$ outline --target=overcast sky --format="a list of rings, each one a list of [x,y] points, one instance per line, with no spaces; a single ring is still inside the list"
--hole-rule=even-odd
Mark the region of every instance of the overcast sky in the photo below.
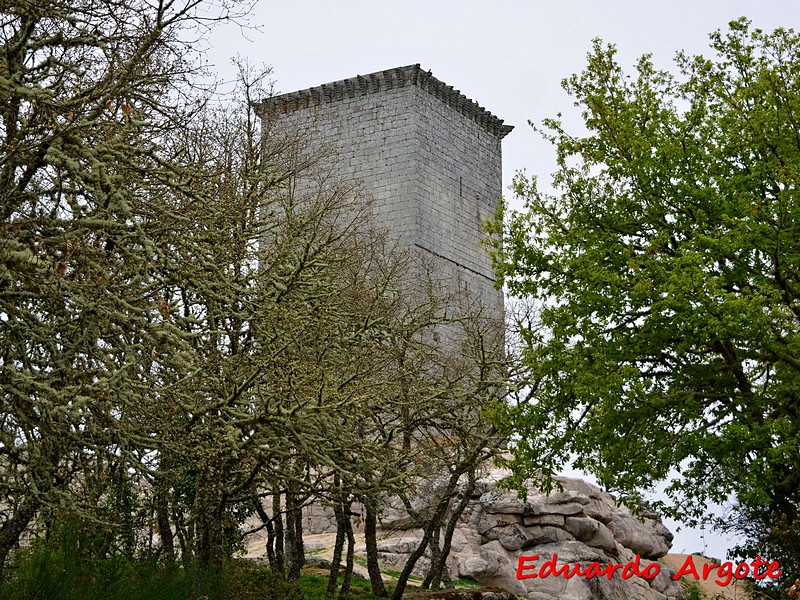
[[[742,15],[752,19],[753,26],[768,30],[800,26],[800,2],[796,0],[668,0],[569,0],[544,2],[537,0],[407,0],[401,1],[359,0],[260,0],[249,20],[256,29],[218,28],[209,39],[209,58],[222,78],[231,78],[230,58],[236,55],[272,66],[276,93],[289,92],[361,74],[417,63],[516,128],[503,141],[504,194],[515,172],[522,169],[546,182],[555,167],[554,152],[527,124],[563,113],[565,123],[579,124],[577,110],[559,84],[564,77],[582,71],[593,37],[617,45],[621,62],[629,68],[641,54],[652,53],[656,66],[671,69],[676,50],[708,54],[708,34]],[[706,533],[705,545],[698,532],[684,531],[677,535],[672,551],[703,551],[723,558],[729,542]]]

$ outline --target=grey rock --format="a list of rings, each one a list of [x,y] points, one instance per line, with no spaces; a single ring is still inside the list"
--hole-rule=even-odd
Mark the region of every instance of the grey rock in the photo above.
[[[378,541],[377,546],[378,552],[387,553],[409,554],[415,551],[419,544],[419,540],[413,539],[404,539],[391,539]]]
[[[407,554],[379,552],[378,557],[380,563],[383,567],[387,567],[394,570],[400,570],[405,564],[408,558]]]
[[[557,554],[559,564],[589,563],[606,561],[609,559],[598,549],[592,548],[581,542],[574,540],[569,540],[562,542],[543,544],[535,548],[534,551],[527,551],[525,555],[535,554],[540,556],[539,562],[543,562]]]
[[[670,566],[665,564],[659,564],[660,570],[658,575],[650,581],[650,587],[654,590],[663,594],[666,594],[673,586],[674,583],[671,578],[676,574],[676,570]],[[642,560],[642,564],[650,564],[651,561]]]
[[[621,510],[617,510],[612,513],[612,519],[608,524],[608,528],[612,533],[617,542],[645,558],[654,560],[666,555],[671,546],[672,534],[659,522],[652,519],[647,519],[643,522],[628,512]]]
[[[451,542],[451,553],[460,553],[467,549],[471,544],[476,543],[480,536],[474,535],[470,536],[468,540],[467,533],[460,529],[457,529],[453,534]]]
[[[566,528],[578,541],[587,542],[595,536],[598,530],[600,523],[594,519],[587,517],[568,517],[566,520]]]
[[[608,524],[612,519],[612,512],[616,507],[612,502],[600,499],[593,499],[586,505],[584,505],[584,514],[588,517],[592,518],[604,524]]]
[[[612,533],[604,523],[598,521],[598,528],[594,537],[585,543],[589,546],[602,549],[607,552],[610,556],[614,556],[618,555],[619,544],[616,541]]]
[[[304,541],[304,551],[309,552],[316,550],[322,549],[328,546],[328,543],[318,540],[314,540],[310,541]]]
[[[493,541],[478,547],[478,553],[480,558],[485,561],[488,567],[485,573],[477,579],[481,584],[494,587],[498,587],[514,594],[526,594],[527,590],[522,581],[516,579],[516,555],[505,550],[498,541]]]
[[[382,509],[378,517],[378,521],[381,528],[389,530],[406,529],[414,526],[414,519],[404,510],[390,505],[386,505]]]
[[[532,535],[527,529],[519,525],[510,525],[510,526],[498,529],[499,533],[498,537],[496,538],[505,549],[510,551],[514,551],[527,548],[537,543],[537,538]]]
[[[567,516],[570,515],[578,515],[583,513],[583,505],[576,502],[567,502],[569,503],[547,505],[543,511],[549,514],[554,514]]]
[[[617,543],[612,532],[608,529],[604,523],[588,517],[568,517],[566,520],[566,530],[573,534],[576,539],[587,544],[589,546],[602,549],[606,551],[611,555],[615,554],[617,549]]]
[[[591,501],[591,497],[576,490],[565,490],[560,492],[555,492],[545,497],[547,504],[565,504],[567,503],[576,502],[582,505],[588,505]]]
[[[535,505],[530,502],[524,501],[520,499],[514,494],[510,492],[488,492],[482,495],[479,500],[483,507],[484,511],[491,513],[513,514],[520,515],[529,515],[542,514],[543,511],[540,505]]]
[[[547,514],[549,515],[526,516],[522,519],[525,526],[540,525],[547,525],[559,527],[564,527],[565,523],[565,517],[562,515]]]
[[[481,535],[485,535],[490,530],[497,527],[505,527],[509,525],[518,524],[522,522],[522,520],[520,516],[516,514],[488,513],[483,514],[476,524],[476,529]]]
[[[476,488],[482,493],[473,498],[457,523],[447,564],[452,577],[469,577],[483,585],[497,587],[530,600],[574,599],[581,600],[683,600],[683,594],[679,584],[671,579],[675,571],[661,564],[659,574],[651,580],[638,577],[622,580],[618,571],[609,579],[605,576],[591,578],[554,576],[516,579],[519,556],[537,556],[536,564],[540,566],[555,556],[557,565],[572,568],[579,563],[584,570],[594,561],[600,565],[621,564],[638,559],[642,569],[668,551],[673,537],[656,515],[649,513],[641,520],[624,507],[617,506],[615,499],[595,486],[574,478],[559,478],[562,489],[548,496],[531,486],[524,501],[514,493],[497,487],[503,472],[495,470],[477,482]],[[399,571],[422,539],[422,531],[409,528],[403,509],[388,501],[383,510],[383,532],[378,534],[388,538],[379,541],[381,564]],[[441,483],[433,482],[422,487],[413,505],[418,508],[431,506],[441,492]],[[430,564],[430,551],[415,564],[414,575],[424,576]],[[405,530],[387,530],[388,522],[404,523]]]
[[[489,565],[484,559],[479,556],[470,556],[463,560],[459,570],[459,576],[462,577],[476,578],[488,572],[489,570]]]
[[[570,533],[558,527],[550,526],[531,526],[526,528],[535,541],[535,545],[547,544],[549,543],[573,540],[574,538]]]

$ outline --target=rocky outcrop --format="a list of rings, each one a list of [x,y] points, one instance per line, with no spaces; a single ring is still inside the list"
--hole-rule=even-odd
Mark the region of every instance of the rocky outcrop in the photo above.
[[[453,589],[434,592],[427,591],[418,594],[412,593],[404,595],[404,600],[516,600],[516,597],[512,594],[499,589],[487,589],[475,590]]]
[[[672,535],[654,513],[647,513],[641,518],[632,514],[628,509],[617,505],[613,497],[585,481],[563,477],[557,478],[562,490],[546,495],[531,487],[525,500],[518,498],[516,493],[499,489],[496,482],[505,474],[496,470],[480,481],[473,499],[461,518],[453,539],[452,549],[447,563],[452,577],[463,577],[534,600],[562,599],[585,600],[600,598],[608,600],[662,600],[684,598],[679,583],[672,580],[675,570],[656,561],[667,553],[671,545]],[[408,525],[408,519],[390,503],[384,512],[382,539],[379,543],[380,557],[386,567],[400,569],[421,538],[421,532],[413,529],[398,530]],[[422,577],[430,564],[428,558],[421,558],[414,571]],[[421,493],[416,500],[416,510],[425,509],[426,495]],[[435,498],[437,485],[430,482],[427,498]],[[517,577],[521,556],[523,560],[522,580]],[[584,572],[596,562],[592,578]],[[539,570],[548,562],[552,565],[550,571]],[[627,564],[629,577],[623,577],[623,569]],[[609,572],[607,565],[620,565]]]

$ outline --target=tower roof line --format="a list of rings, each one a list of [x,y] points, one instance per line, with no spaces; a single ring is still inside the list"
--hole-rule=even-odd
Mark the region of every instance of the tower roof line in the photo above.
[[[348,98],[415,85],[477,123],[486,130],[502,139],[512,130],[513,126],[507,125],[499,118],[457,90],[433,76],[432,72],[422,70],[420,64],[413,64],[332,82],[297,91],[266,98],[260,104],[260,110],[269,113],[289,113],[323,103],[331,103]]]

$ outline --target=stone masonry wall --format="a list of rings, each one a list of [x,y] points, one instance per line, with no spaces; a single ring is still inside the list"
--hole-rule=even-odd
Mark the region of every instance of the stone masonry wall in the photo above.
[[[298,133],[314,148],[322,148],[336,173],[361,185],[361,190],[373,200],[374,224],[386,228],[399,244],[416,250],[422,259],[434,263],[436,276],[461,297],[479,298],[493,316],[502,317],[502,293],[493,288],[494,278],[489,259],[479,241],[484,237],[480,223],[495,212],[501,193],[501,139],[511,128],[460,93],[415,65],[349,79],[265,100],[261,112],[269,125]]]
[[[502,295],[493,288],[495,278],[488,255],[480,242],[485,237],[481,224],[495,213],[502,191],[501,140],[498,136],[421,88],[417,88],[415,101],[417,121],[417,160],[416,193],[420,201],[418,207],[418,235],[415,244],[424,251],[440,258],[444,279],[450,281],[459,294],[477,294],[496,311],[502,311]]]
[[[414,138],[415,132],[413,109],[408,99],[412,88],[396,88],[382,93],[346,98],[334,102],[311,105],[277,117],[277,127],[294,131],[314,151],[321,150],[325,156],[325,161],[338,175],[360,183],[362,190],[374,200],[376,224],[390,229],[399,237],[412,236],[416,224],[411,204],[408,199],[413,195],[415,170],[413,155],[415,150]]]

